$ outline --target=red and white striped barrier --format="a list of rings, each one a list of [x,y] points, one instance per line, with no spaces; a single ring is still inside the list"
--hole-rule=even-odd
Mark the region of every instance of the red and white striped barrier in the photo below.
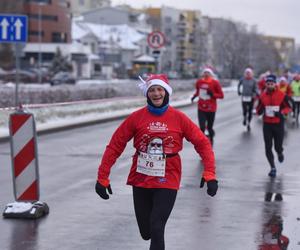
[[[12,168],[13,178],[14,194],[16,202],[10,203],[6,205],[3,215],[6,218],[19,218],[36,219],[49,213],[49,208],[47,204],[39,201],[39,183],[38,164],[38,160],[35,123],[33,114],[24,112],[21,106],[20,109],[14,113],[10,115],[9,124],[11,148]]]
[[[22,111],[18,111],[10,115],[10,134],[12,166],[14,189],[14,193],[16,201],[39,201],[39,187],[38,164],[37,153],[36,134],[34,116],[30,113],[26,113]]]

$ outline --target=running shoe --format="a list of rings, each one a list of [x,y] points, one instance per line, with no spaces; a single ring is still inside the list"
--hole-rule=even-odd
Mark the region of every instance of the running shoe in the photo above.
[[[284,160],[284,156],[283,153],[279,153],[281,154],[278,154],[278,160],[281,164]]]
[[[273,178],[276,177],[276,168],[271,168],[271,169],[268,175]]]
[[[251,128],[249,123],[247,126],[247,131],[250,132]]]

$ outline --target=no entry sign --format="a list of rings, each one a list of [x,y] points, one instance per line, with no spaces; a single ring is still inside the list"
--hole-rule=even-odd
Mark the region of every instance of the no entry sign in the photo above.
[[[149,46],[154,49],[158,49],[164,46],[165,44],[165,37],[163,33],[159,31],[153,31],[148,35],[147,40]]]

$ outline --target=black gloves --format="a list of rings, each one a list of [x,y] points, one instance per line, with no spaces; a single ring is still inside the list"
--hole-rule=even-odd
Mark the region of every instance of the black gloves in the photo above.
[[[193,96],[191,99],[192,104],[193,102],[196,97],[197,96]]]
[[[112,190],[110,184],[108,187],[104,187],[104,186],[97,182],[96,181],[95,190],[96,192],[101,198],[106,200],[109,199],[109,195],[107,194],[107,190],[109,194],[112,194]]]
[[[207,182],[207,194],[211,196],[213,196],[217,193],[218,187],[218,181],[216,180],[211,180]],[[200,188],[203,188],[206,181],[203,177],[202,177],[200,185]]]
[[[213,97],[213,92],[209,89],[207,89],[207,94],[211,97]]]

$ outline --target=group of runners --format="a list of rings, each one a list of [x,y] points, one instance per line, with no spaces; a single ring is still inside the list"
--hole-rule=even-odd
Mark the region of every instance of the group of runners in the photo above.
[[[252,116],[253,107],[255,104],[255,114],[263,116],[263,135],[265,146],[265,153],[271,169],[268,175],[271,177],[276,177],[276,169],[274,157],[272,150],[273,144],[279,163],[284,161],[283,147],[284,131],[284,124],[290,112],[295,120],[296,124],[298,124],[299,109],[300,103],[300,73],[291,78],[287,73],[279,78],[269,72],[263,73],[257,82],[253,76],[253,71],[251,68],[247,68],[244,73],[244,75],[239,82],[238,87],[238,94],[242,96],[243,120],[243,125],[247,125],[247,130],[250,131],[250,124]]]
[[[151,75],[145,80],[141,78],[139,86],[147,101],[147,105],[128,116],[116,130],[106,148],[99,166],[95,190],[100,197],[107,200],[112,193],[109,176],[111,168],[124,150],[127,143],[132,139],[135,150],[129,175],[126,183],[132,186],[134,209],[137,222],[141,236],[144,240],[150,240],[150,250],[165,250],[164,234],[165,226],[174,205],[181,178],[181,161],[179,153],[183,148],[183,138],[192,143],[201,160],[203,167],[202,179],[198,182],[200,189],[206,185],[208,195],[213,196],[217,193],[218,185],[213,147],[215,133],[213,128],[215,116],[217,109],[217,99],[222,99],[224,95],[219,81],[214,77],[214,73],[211,68],[205,68],[195,85],[195,92],[191,99],[192,103],[198,97],[198,126],[182,112],[169,105],[169,99],[172,94],[172,88],[166,76],[162,74]],[[291,110],[290,102],[285,93],[279,89],[275,75],[270,74],[264,77],[265,86],[258,99],[259,103],[256,108],[258,114],[263,114],[264,125],[263,127],[267,158],[271,166],[270,177],[276,177],[276,171],[272,149],[273,140],[279,161],[284,161],[282,144],[283,138],[283,116]],[[257,83],[253,77],[253,70],[248,67],[238,86],[238,94],[242,95],[243,123],[249,131],[254,101],[258,93]],[[208,136],[204,135],[207,129]]]

